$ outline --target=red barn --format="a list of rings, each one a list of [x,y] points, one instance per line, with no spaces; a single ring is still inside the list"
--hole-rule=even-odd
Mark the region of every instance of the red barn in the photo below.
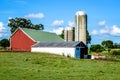
[[[65,41],[63,39],[58,36],[54,33],[46,32],[41,30],[37,30],[24,28],[19,28],[11,35],[10,40],[10,44],[12,52],[13,51],[31,51],[31,46],[36,43],[39,42],[58,42]]]

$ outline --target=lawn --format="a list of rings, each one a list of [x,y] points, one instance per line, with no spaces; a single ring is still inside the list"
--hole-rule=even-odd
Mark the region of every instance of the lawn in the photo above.
[[[62,56],[57,55],[53,55],[45,53],[39,53],[21,52],[0,52],[0,80],[120,80],[120,61],[114,61],[96,60],[78,59],[70,58]]]

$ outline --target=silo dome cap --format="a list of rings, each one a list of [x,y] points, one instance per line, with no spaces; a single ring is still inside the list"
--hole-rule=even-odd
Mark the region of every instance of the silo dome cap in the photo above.
[[[66,27],[65,30],[73,30],[73,27]]]
[[[76,15],[85,15],[87,14],[83,11],[78,11],[77,10]]]

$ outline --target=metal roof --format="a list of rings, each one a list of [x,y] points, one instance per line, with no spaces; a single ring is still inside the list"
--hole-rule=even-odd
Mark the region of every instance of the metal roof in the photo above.
[[[85,47],[84,43],[82,42],[39,42],[32,46],[33,47],[78,47],[76,46],[81,47]]]
[[[21,30],[25,32],[28,36],[32,38],[33,40],[41,42],[58,42],[65,41],[63,39],[56,34],[54,33],[44,31],[40,30],[30,29],[25,28],[21,28]]]

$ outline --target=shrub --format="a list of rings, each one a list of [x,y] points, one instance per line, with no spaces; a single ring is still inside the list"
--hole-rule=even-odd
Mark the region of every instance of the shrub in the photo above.
[[[90,50],[93,52],[101,52],[105,49],[99,44],[93,44],[95,45],[91,45]]]
[[[111,53],[111,55],[120,55],[120,50],[112,50]]]

